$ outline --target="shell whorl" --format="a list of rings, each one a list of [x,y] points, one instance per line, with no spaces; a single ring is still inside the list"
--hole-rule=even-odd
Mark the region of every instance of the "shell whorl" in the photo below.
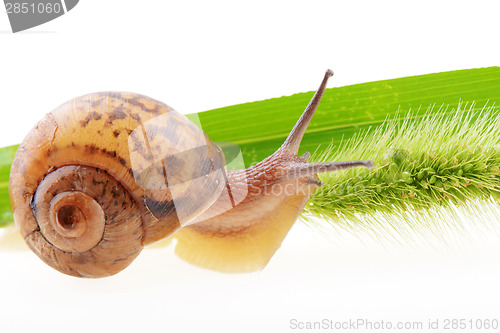
[[[32,210],[39,227],[25,238],[29,246],[49,265],[66,274],[82,277],[101,277],[115,274],[129,265],[143,249],[143,225],[140,212],[135,201],[130,194],[119,182],[104,171],[98,168],[74,166],[64,166],[49,174],[40,184],[34,195]]]
[[[210,172],[224,164],[224,156],[200,129],[186,118],[165,104],[142,95],[128,93],[106,92],[87,95],[70,100],[48,114],[37,124],[20,145],[12,165],[9,187],[11,204],[16,224],[27,243],[46,263],[64,273],[75,276],[98,277],[113,275],[127,266],[140,252],[143,246],[168,236],[205,210],[216,200],[224,185],[218,173]],[[183,148],[192,151],[188,157],[190,164],[176,153]],[[168,186],[174,181],[180,186]]]

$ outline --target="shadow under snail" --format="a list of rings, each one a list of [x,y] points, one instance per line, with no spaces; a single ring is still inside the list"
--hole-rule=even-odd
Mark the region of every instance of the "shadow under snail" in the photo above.
[[[20,146],[13,161],[9,183],[10,200],[16,225],[30,248],[47,264],[63,273],[79,277],[102,277],[114,275],[129,265],[145,246],[175,234],[177,255],[198,266],[225,272],[250,272],[265,267],[302,211],[311,194],[322,185],[316,174],[359,166],[372,167],[373,161],[307,163],[309,154],[297,155],[301,140],[324,92],[328,78],[334,74],[328,69],[318,90],[282,146],[274,153],[257,164],[243,170],[228,170],[223,152],[203,131],[185,117],[165,104],[142,95],[119,92],[101,92],[72,99],[45,116],[26,137]]]

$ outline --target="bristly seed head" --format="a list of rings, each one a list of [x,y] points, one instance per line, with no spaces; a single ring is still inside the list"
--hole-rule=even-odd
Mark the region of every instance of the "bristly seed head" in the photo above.
[[[434,236],[441,237],[442,233],[437,230],[446,230],[454,233],[463,228],[463,224],[469,221],[476,223],[481,220],[490,222],[491,216],[498,215],[500,192],[500,144],[500,114],[495,106],[486,106],[479,112],[476,105],[459,105],[455,110],[443,109],[434,111],[430,108],[425,115],[409,113],[403,117],[397,116],[367,133],[359,134],[337,146],[328,146],[321,154],[311,157],[311,161],[318,162],[340,159],[348,159],[359,156],[374,156],[377,168],[373,170],[355,170],[321,175],[320,179],[324,185],[312,195],[303,215],[318,217],[335,225],[358,231],[362,229],[377,237],[398,239],[405,236],[410,229],[417,234],[426,230],[425,238],[430,240]],[[496,205],[487,205],[488,201],[497,201]],[[490,217],[486,217],[488,211],[492,212]],[[331,218],[333,212],[338,218]]]

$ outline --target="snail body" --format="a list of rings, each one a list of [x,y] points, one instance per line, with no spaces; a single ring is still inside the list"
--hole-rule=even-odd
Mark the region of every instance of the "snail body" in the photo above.
[[[222,271],[251,271],[263,268],[273,255],[302,210],[310,195],[322,183],[315,177],[317,173],[357,166],[372,166],[372,161],[325,163],[307,163],[307,156],[297,156],[298,147],[307,126],[321,98],[331,71],[327,71],[320,88],[283,145],[272,155],[246,170],[226,170],[224,153],[202,130],[166,104],[138,94],[110,92],[91,94],[70,100],[45,116],[33,129],[20,145],[12,165],[9,186],[11,204],[16,225],[28,245],[44,262],[63,273],[79,277],[102,277],[115,274],[129,265],[146,245],[173,235],[177,238],[176,252],[180,257],[200,266]],[[270,191],[277,187],[288,189],[284,191]]]

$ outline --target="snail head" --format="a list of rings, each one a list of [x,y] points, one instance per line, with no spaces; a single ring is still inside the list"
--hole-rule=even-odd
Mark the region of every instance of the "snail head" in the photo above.
[[[192,222],[188,227],[181,230],[177,238],[181,240],[176,250],[178,254],[185,259],[201,266],[224,271],[249,271],[264,268],[290,229],[301,213],[310,196],[322,183],[318,178],[317,173],[334,171],[361,166],[369,168],[373,167],[373,161],[358,161],[315,163],[308,163],[309,153],[298,156],[299,146],[309,123],[324,93],[328,79],[334,74],[331,70],[327,70],[320,86],[298,121],[280,148],[271,155],[260,162],[243,170],[227,170],[226,190],[212,206]],[[206,241],[206,246],[200,245],[198,249],[203,248],[204,255],[196,254],[203,259],[191,260],[192,255],[188,250],[184,251],[183,245],[195,239],[200,242]],[[221,267],[220,262],[228,263]]]

